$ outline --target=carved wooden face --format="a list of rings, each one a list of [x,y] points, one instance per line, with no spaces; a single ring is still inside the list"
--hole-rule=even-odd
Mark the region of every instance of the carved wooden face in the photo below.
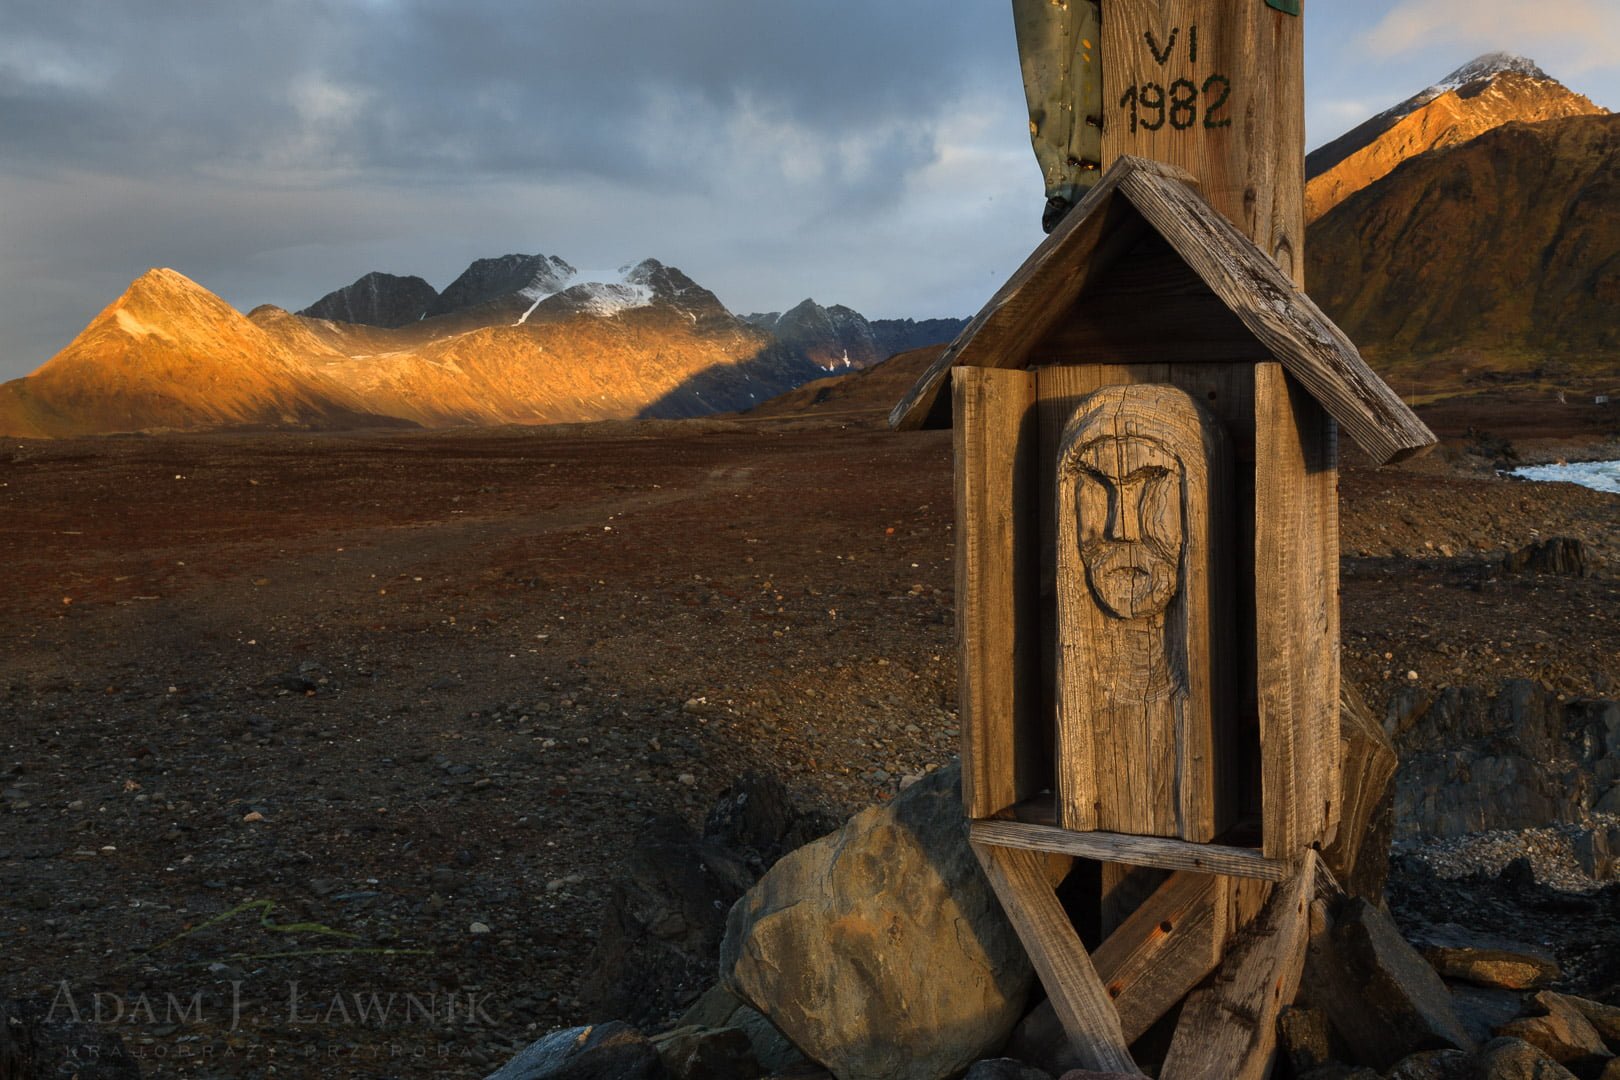
[[[1182,513],[1183,469],[1175,455],[1157,441],[1133,435],[1100,437],[1083,445],[1073,459],[1078,475],[1076,506],[1078,532],[1088,583],[1099,604],[1112,615],[1125,620],[1162,614],[1179,588],[1184,529]]]

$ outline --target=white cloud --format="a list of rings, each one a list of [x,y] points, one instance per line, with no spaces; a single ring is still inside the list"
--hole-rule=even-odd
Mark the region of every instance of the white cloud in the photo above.
[[[105,86],[105,71],[95,59],[54,42],[26,36],[0,39],[0,78],[14,79],[24,87],[73,92],[92,92]]]
[[[1374,53],[1432,52],[1444,48],[1466,48],[1482,52],[1499,50],[1532,55],[1543,63],[1574,74],[1620,65],[1620,6],[1613,0],[1559,0],[1555,3],[1526,4],[1521,0],[1409,0],[1394,7],[1363,36],[1363,45]]]

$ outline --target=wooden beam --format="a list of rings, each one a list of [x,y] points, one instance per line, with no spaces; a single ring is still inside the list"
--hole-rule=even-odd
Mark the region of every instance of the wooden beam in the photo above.
[[[1101,982],[1078,935],[1044,875],[1042,859],[1037,853],[974,842],[972,847],[1045,988],[1061,1022],[1084,1066],[1097,1071],[1142,1075],[1131,1057],[1115,1006]]]
[[[1267,858],[1257,850],[1212,844],[1199,844],[1172,839],[1101,832],[1073,832],[1059,828],[1016,821],[981,820],[970,823],[970,838],[976,843],[1040,852],[1055,852],[1102,861],[1277,881],[1286,878],[1290,864]]]
[[[955,554],[963,801],[970,817],[990,817],[1048,785],[1044,760],[1051,730],[1041,715],[1039,617],[1039,517],[1035,503],[1035,374],[1021,370],[965,369],[954,382]]]
[[[1134,1042],[1219,965],[1229,929],[1227,878],[1183,871],[1174,873],[1105,940],[1092,955],[1092,961],[1114,1003],[1127,1041]]]
[[[1305,848],[1328,839],[1338,815],[1339,628],[1337,478],[1333,422],[1278,363],[1263,363],[1255,371],[1256,448],[1254,569],[1264,851],[1271,859],[1292,860]]]
[[[1277,1017],[1296,996],[1305,959],[1309,930],[1309,905],[1313,899],[1319,861],[1314,852],[1306,853],[1286,885],[1278,889],[1254,923],[1234,940],[1213,984],[1192,993],[1184,1007],[1161,1075],[1172,1080],[1261,1080],[1268,1075],[1275,1057]]]
[[[1103,168],[1128,155],[1171,163],[1199,177],[1208,201],[1297,281],[1303,271],[1303,20],[1282,16],[1259,2],[1232,3],[1227,0],[1108,0],[1102,19],[1103,100],[1105,108],[1102,143]]]
[[[1399,763],[1392,742],[1352,684],[1347,681],[1341,683],[1340,738],[1339,822],[1334,838],[1321,852],[1325,868],[1352,893],[1377,903],[1382,895],[1387,869],[1387,854],[1361,858],[1369,852],[1368,835],[1375,819],[1386,806],[1386,797]]]

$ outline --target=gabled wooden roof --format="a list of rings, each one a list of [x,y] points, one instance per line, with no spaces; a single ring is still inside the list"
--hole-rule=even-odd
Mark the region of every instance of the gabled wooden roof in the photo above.
[[[1419,454],[1436,444],[1435,436],[1367,365],[1354,345],[1262,250],[1200,196],[1195,178],[1171,165],[1123,156],[975,317],[890,414],[891,426],[904,430],[949,423],[948,402],[940,400],[952,366],[1025,367],[1034,348],[1070,312],[1071,306],[1150,230],[1155,231],[1268,352],[1318,400],[1344,431],[1379,465]]]

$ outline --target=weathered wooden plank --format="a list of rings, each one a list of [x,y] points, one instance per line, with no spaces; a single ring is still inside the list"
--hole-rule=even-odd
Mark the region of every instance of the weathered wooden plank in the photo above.
[[[1340,816],[1334,838],[1321,852],[1325,868],[1352,893],[1376,902],[1381,895],[1387,871],[1387,855],[1374,848],[1369,855],[1369,831],[1375,818],[1386,805],[1386,798],[1399,762],[1391,741],[1352,684],[1346,681],[1340,687],[1340,776],[1338,781]],[[1389,838],[1386,831],[1382,840],[1386,846]]]
[[[1276,886],[1274,882],[1252,878],[1227,877],[1223,879],[1227,884],[1231,918],[1231,928],[1233,932],[1248,926],[1261,912]]]
[[[1188,186],[1150,173],[1131,169],[1120,178],[1119,189],[1250,330],[1269,353],[1279,359],[1379,465],[1427,451],[1436,442],[1434,435],[1369,367],[1344,333],[1228,220]]]
[[[1051,729],[1041,714],[1038,580],[1039,517],[1035,503],[1035,376],[1030,371],[966,368],[954,384],[954,458],[957,543],[955,547],[961,747],[964,803],[971,817],[989,817],[1048,785],[1045,764]]]
[[[1034,851],[1057,852],[1095,860],[1277,881],[1288,875],[1289,863],[1267,858],[1257,850],[1217,844],[1202,844],[1173,839],[1102,832],[1080,832],[1019,821],[985,820],[970,823],[970,836],[975,842]]]
[[[1039,491],[1052,492],[1056,487],[1058,445],[1065,424],[1083,398],[1102,387],[1145,383],[1170,384],[1189,393],[1220,418],[1229,435],[1234,458],[1240,462],[1253,460],[1253,363],[1201,363],[1149,364],[1057,364],[1037,370]],[[1057,523],[1053,498],[1040,498],[1041,626],[1056,626],[1056,577]],[[1242,697],[1251,698],[1253,681],[1252,630],[1238,628],[1228,639],[1239,650],[1232,669]],[[1231,509],[1241,535],[1252,520],[1252,482],[1244,480]],[[1218,749],[1223,753],[1217,767],[1225,771],[1233,770],[1243,755],[1243,734],[1234,730]],[[1045,633],[1041,643],[1043,672],[1054,673],[1057,665],[1057,634]],[[1043,680],[1043,715],[1055,716],[1055,677]],[[1252,604],[1246,594],[1237,599],[1241,627],[1252,627]],[[1237,570],[1239,584],[1249,578],[1248,558],[1242,558]],[[1252,743],[1255,738],[1252,731],[1245,737]],[[1228,588],[1233,582],[1217,582]]]
[[[1018,934],[1072,1044],[1085,1066],[1094,1070],[1141,1075],[1130,1055],[1115,1006],[1102,984],[1079,937],[1044,876],[1040,857],[1035,852],[976,843],[971,844],[1013,927]]]
[[[1181,871],[1173,874],[1104,940],[1092,956],[1094,966],[1115,1003],[1127,1041],[1133,1042],[1219,965],[1229,928],[1227,878]]]
[[[1230,595],[1222,586],[1232,578],[1230,453],[1224,431],[1211,413],[1183,390],[1160,384],[1106,387],[1083,399],[1061,438],[1056,486],[1058,686],[1055,772],[1059,823],[1070,829],[1112,831],[1208,842],[1227,827],[1234,815],[1230,784],[1221,790],[1217,760],[1227,743],[1223,726],[1234,714],[1227,675],[1234,665]]]
[[[1224,0],[1109,0],[1103,17],[1103,100],[1106,110],[1101,150],[1105,168],[1126,155],[1171,163],[1198,177],[1210,203],[1298,281],[1303,269],[1303,20],[1284,16],[1260,3],[1233,4]]]
[[[952,366],[1023,367],[1028,349],[1048,333],[1088,283],[1099,279],[1145,232],[1140,216],[1127,204],[1112,198],[1122,178],[1132,172],[1147,172],[1172,177],[1184,184],[1197,182],[1179,169],[1147,161],[1133,161],[1126,167],[1102,178],[981,310],[891,412],[890,425],[897,430],[914,430],[928,423]]]
[[[1121,924],[1164,884],[1171,872],[1158,868],[1119,863],[1100,863],[1099,868],[1100,895],[1098,932],[1105,938],[1117,930]]]
[[[1313,851],[1298,863],[1288,883],[1276,890],[1257,920],[1234,940],[1213,984],[1192,994],[1183,1009],[1161,1075],[1172,1080],[1264,1080],[1275,1059],[1277,1017],[1295,998],[1304,964],[1310,923],[1308,908],[1313,899],[1318,861]]]
[[[1256,366],[1256,476],[1255,593],[1264,848],[1271,859],[1291,859],[1308,846],[1327,839],[1338,812],[1339,617],[1336,447],[1332,421],[1279,364],[1267,363]]]

